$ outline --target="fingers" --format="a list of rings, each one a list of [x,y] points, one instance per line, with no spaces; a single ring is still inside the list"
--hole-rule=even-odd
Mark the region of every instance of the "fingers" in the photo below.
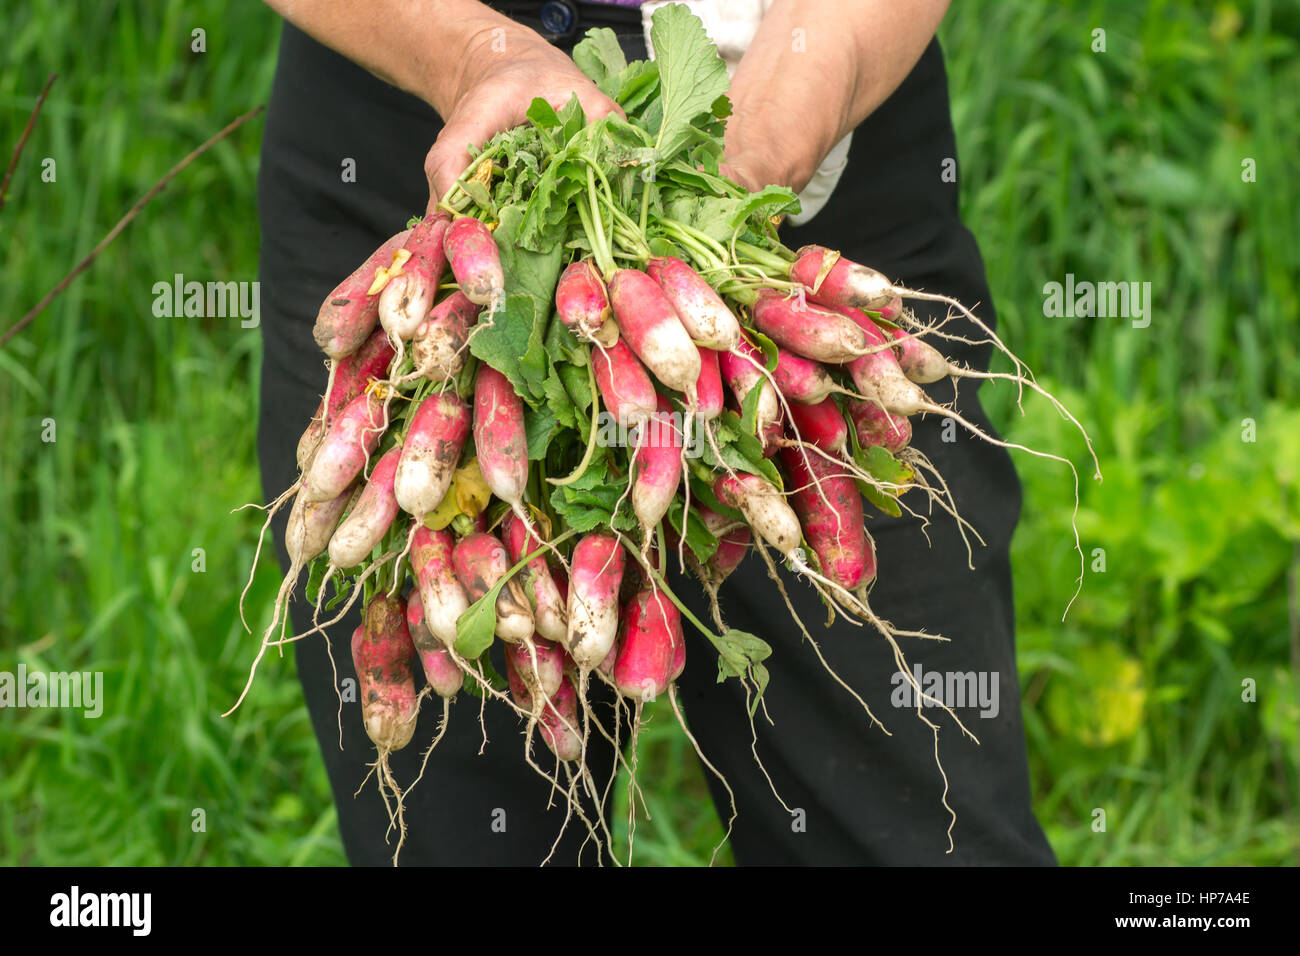
[[[743,167],[732,162],[725,162],[720,165],[720,173],[751,192],[761,189],[754,176],[747,172]]]
[[[512,109],[504,102],[497,100],[484,103],[470,102],[457,111],[444,127],[426,157],[425,172],[430,185],[429,213],[433,212],[442,196],[447,192],[470,161],[469,145],[481,146],[498,132],[516,125],[521,117],[516,118]]]
[[[584,78],[583,83],[555,85],[537,94],[525,88],[515,89],[513,85],[483,86],[458,105],[425,158],[425,171],[430,187],[430,198],[426,213],[431,213],[470,162],[469,145],[482,146],[496,134],[525,122],[527,109],[535,95],[539,95],[558,111],[564,107],[575,94],[590,123],[612,114],[625,119],[623,109]]]

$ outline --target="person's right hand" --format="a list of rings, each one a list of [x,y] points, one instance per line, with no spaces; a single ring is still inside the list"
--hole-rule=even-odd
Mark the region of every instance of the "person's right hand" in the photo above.
[[[496,133],[523,124],[532,99],[540,97],[558,111],[576,94],[588,119],[594,121],[612,112],[622,116],[622,110],[584,75],[567,55],[527,28],[513,23],[510,28],[497,28],[478,34],[467,50],[453,51],[462,63],[439,98],[447,105],[434,104],[444,119],[444,128],[425,159],[425,170],[430,186],[430,213],[470,161],[469,144],[480,147]]]

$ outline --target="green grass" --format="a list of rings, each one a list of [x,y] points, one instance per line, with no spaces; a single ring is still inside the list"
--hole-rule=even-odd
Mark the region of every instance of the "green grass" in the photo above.
[[[1092,572],[1065,625],[1059,619],[1078,571],[1068,524],[1069,474],[1052,463],[1020,458],[1027,503],[1016,547],[1019,644],[1036,808],[1063,863],[1292,863],[1297,855],[1297,692],[1285,584],[1300,562],[1300,425],[1296,413],[1300,166],[1288,135],[1300,89],[1300,10],[1293,4],[954,4],[943,27],[958,134],[964,213],[983,249],[1006,340],[1066,398],[1096,440],[1107,481],[1086,487],[1079,520],[1085,550],[1105,549],[1106,571]],[[0,712],[0,862],[44,864],[327,864],[344,862],[327,784],[290,660],[271,662],[238,715],[217,719],[242,688],[252,647],[234,612],[257,532],[257,512],[229,510],[260,498],[255,453],[257,334],[233,320],[156,319],[151,287],[178,272],[198,279],[255,279],[258,236],[254,191],[259,122],[193,164],[0,359],[0,511],[0,669],[103,670],[107,701],[98,721],[51,709]],[[0,325],[8,326],[48,290],[170,165],[234,116],[267,99],[278,27],[265,7],[201,2],[46,3],[16,9],[6,20],[6,71],[0,74],[0,145],[15,142],[48,71],[60,73],[0,215],[7,253],[0,267]],[[641,782],[655,819],[636,828],[637,855],[644,864],[705,863],[721,832],[688,744],[662,711],[642,736]],[[1070,272],[1083,281],[1151,281],[1156,313],[1146,330],[1120,320],[1044,318],[1042,286]],[[1017,439],[1084,459],[1079,438],[1036,401],[1021,420],[1004,386],[984,390],[997,423]],[[269,571],[257,577],[249,604],[264,618],[276,584]],[[191,30],[206,29],[206,53],[190,52]],[[1106,29],[1107,53],[1088,49],[1096,27]],[[58,164],[55,183],[39,179],[46,156]],[[1241,441],[1242,419],[1258,423],[1257,441]],[[1244,157],[1256,161],[1257,182],[1241,181]],[[1242,702],[1242,680],[1255,681],[1257,701]],[[54,419],[57,441],[41,441],[44,419]],[[1106,811],[1106,831],[1092,830],[1096,809]],[[194,549],[203,548],[206,571],[193,571]]]

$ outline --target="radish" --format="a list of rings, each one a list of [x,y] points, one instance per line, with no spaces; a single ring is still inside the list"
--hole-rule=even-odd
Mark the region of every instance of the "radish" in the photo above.
[[[790,269],[790,277],[803,285],[814,302],[835,306],[850,306],[861,309],[879,310],[892,304],[900,293],[884,275],[875,270],[843,258],[839,253],[821,246],[807,245],[797,251],[795,261]]]
[[[791,403],[790,409],[792,426],[797,429],[800,439],[834,455],[844,454],[848,440],[848,428],[844,413],[833,399],[828,398],[816,404]]]
[[[903,309],[902,297],[896,296],[877,310],[881,318],[886,321],[893,322],[897,322],[902,315]]]
[[[778,358],[777,365],[772,374],[779,391],[788,401],[808,405],[816,405],[835,393],[843,394],[847,391],[836,384],[825,367],[816,361],[797,355],[785,349],[778,348]]]
[[[771,458],[777,452],[784,442],[784,431],[783,418],[776,421],[766,423],[762,428],[759,435],[762,446],[762,453],[765,458]]]
[[[631,495],[633,508],[648,543],[655,528],[667,512],[681,483],[683,438],[675,424],[672,409],[665,399],[659,397],[659,411],[639,427],[638,443],[633,455],[631,470],[633,481]]]
[[[389,266],[409,235],[408,229],[390,238],[347,278],[332,291],[320,308],[313,332],[313,336],[318,346],[332,359],[339,360],[357,350],[369,337],[378,320],[379,289],[371,294],[378,270]]]
[[[727,352],[737,344],[741,332],[739,322],[712,287],[684,261],[671,257],[651,258],[645,271],[660,287],[674,308],[681,324],[696,345]]]
[[[331,537],[328,550],[332,564],[340,568],[350,568],[360,564],[385,535],[400,511],[393,493],[393,484],[401,449],[395,446],[379,458],[352,511]]]
[[[351,646],[366,732],[383,755],[403,748],[413,737],[418,710],[413,673],[415,650],[407,625],[404,603],[400,599],[380,593],[367,605],[363,625],[354,632]]]
[[[548,747],[560,760],[576,760],[582,756],[582,739],[577,730],[579,719],[577,694],[569,675],[561,673],[557,688],[548,695],[550,702],[542,703],[534,694],[533,687],[518,667],[528,659],[511,653],[508,646],[506,656],[506,676],[512,700],[520,708],[536,716],[541,728],[541,736]]]
[[[800,520],[805,538],[819,560],[823,576],[847,591],[853,591],[875,577],[874,555],[869,548],[863,521],[862,498],[854,479],[844,468],[819,456],[806,456],[797,449],[784,449],[780,459],[790,479],[791,503]]]
[[[791,557],[799,547],[802,535],[798,519],[780,492],[767,480],[755,475],[742,474],[737,476],[721,475],[715,481],[713,492],[723,504],[740,510],[753,530],[784,557]]]
[[[465,361],[465,348],[469,338],[471,327],[476,323],[480,307],[471,302],[462,292],[456,291],[433,307],[427,319],[417,327],[412,345],[415,373],[435,382],[442,382],[454,378],[463,369]]]
[[[670,668],[669,681],[676,681],[684,671],[686,660],[686,652],[684,635],[674,644],[673,652],[673,656]]]
[[[593,350],[591,359],[599,393],[604,407],[621,426],[632,427],[644,421],[656,410],[656,394],[648,373],[640,361],[622,338],[618,338],[609,348]]]
[[[804,304],[795,298],[788,298],[775,290],[765,289],[760,292],[752,310],[753,325],[779,345],[800,356],[822,362],[837,364],[847,362],[867,351],[868,343],[863,331],[853,322],[833,309]]]
[[[563,678],[564,651],[561,646],[541,638],[535,638],[531,641],[524,641],[513,644],[507,644],[504,651],[508,667],[519,677],[527,691],[526,698],[531,702],[551,697],[558,692]],[[533,658],[536,654],[536,665]]]
[[[450,221],[447,213],[439,212],[424,219],[411,230],[403,247],[410,255],[398,274],[392,277],[379,295],[378,312],[381,325],[393,340],[409,340],[429,313],[439,283],[446,267],[446,256],[442,244]]]
[[[312,459],[304,481],[303,493],[311,502],[336,498],[364,469],[369,457],[375,450],[388,424],[383,404],[373,394],[360,394],[350,402],[329,427],[323,440]]]
[[[742,521],[723,515],[704,506],[697,504],[693,506],[696,514],[714,537],[720,539],[729,532],[736,529],[746,527]]]
[[[903,374],[896,355],[891,348],[883,348],[877,351],[854,358],[847,366],[855,384],[864,397],[877,400],[885,410],[897,415],[908,416],[924,411],[935,411],[945,416],[951,413],[930,401],[923,391]],[[887,346],[891,341],[862,311],[851,307],[839,307],[837,311],[854,323],[862,330],[870,346]]]
[[[908,418],[890,413],[875,403],[849,399],[847,405],[860,446],[864,448],[882,446],[892,453],[896,453],[909,444],[912,437],[912,427]]]
[[[454,648],[457,637],[456,621],[468,609],[470,601],[456,574],[453,561],[453,539],[451,533],[445,530],[433,531],[421,524],[417,526],[412,539],[410,561],[420,595],[426,627],[448,650]]]
[[[606,348],[613,345],[618,336],[618,328],[614,321],[607,290],[599,272],[590,259],[582,259],[571,264],[564,270],[557,283],[555,297],[557,314],[563,324],[582,338],[591,340]]]
[[[618,628],[618,597],[626,560],[623,548],[613,536],[600,533],[590,533],[581,538],[572,554],[569,585],[567,650],[581,670],[588,671],[605,659],[614,643]]]
[[[756,428],[760,432],[768,425],[779,420],[780,408],[774,388],[764,374],[765,367],[763,354],[757,347],[742,339],[732,351],[719,353],[720,372],[736,399],[742,406],[750,390],[756,386],[762,389],[758,400],[756,420]]]
[[[578,696],[572,682],[566,677],[561,682],[559,690],[551,696],[550,704],[545,706],[540,721],[542,738],[559,760],[578,760],[583,752],[582,736],[577,732],[578,720]]]
[[[473,432],[477,460],[485,482],[496,496],[510,505],[516,514],[525,517],[522,501],[528,478],[528,461],[522,402],[505,375],[486,363],[481,363],[477,371],[474,396]]]
[[[420,521],[440,504],[448,491],[470,427],[469,407],[450,390],[426,396],[409,422],[395,476],[394,493],[400,507]]]
[[[472,602],[482,599],[507,573],[511,567],[506,550],[497,538],[488,533],[476,532],[458,542],[453,551],[453,563],[457,577]],[[523,641],[531,637],[534,631],[534,620],[530,606],[518,580],[513,577],[499,590],[495,605],[496,613],[495,633],[505,642]]]
[[[492,234],[483,222],[470,216],[462,216],[451,223],[444,234],[444,250],[452,271],[462,292],[474,303],[484,306],[494,306],[504,294],[504,277],[498,249]]]
[[[640,591],[624,606],[618,644],[618,653],[613,674],[615,686],[622,695],[643,702],[655,699],[666,691],[674,676],[676,649],[684,644],[679,611],[673,603],[662,591],[647,588]]]
[[[506,654],[505,659],[506,678],[511,698],[518,707],[530,713],[533,712],[535,701],[531,689],[520,673],[516,666],[516,659],[514,655]]]
[[[711,348],[699,347],[701,359],[701,372],[696,384],[696,398],[697,402],[696,415],[701,420],[708,421],[718,417],[724,406],[724,397],[720,365],[720,354]]]
[[[539,554],[530,561],[523,572],[525,591],[531,595],[537,633],[548,641],[563,642],[567,635],[567,610],[545,557]],[[514,514],[508,514],[502,524],[503,538],[511,561],[515,564],[541,547],[541,542],[529,527]]]
[[[829,306],[877,311],[886,319],[903,318],[900,299],[913,299],[938,302],[953,308],[988,336],[988,340],[1011,359],[1019,374],[1002,376],[976,375],[972,377],[1005,377],[1033,388],[1032,377],[1020,359],[1012,353],[990,327],[959,302],[951,297],[897,286],[876,270],[843,258],[840,254],[824,247],[809,245],[798,250],[795,261],[790,268],[790,277],[804,286],[813,301]],[[1035,387],[1039,391],[1054,402],[1060,411],[1065,411],[1055,399]]]
[[[451,698],[462,688],[464,675],[447,648],[431,634],[425,619],[423,603],[419,589],[413,591],[408,599],[406,607],[408,629],[429,686],[442,698]]]
[[[333,421],[347,404],[364,391],[371,379],[386,377],[391,362],[395,354],[392,346],[383,330],[377,328],[358,350],[336,361],[326,397],[323,397],[316,412],[300,440],[297,451],[299,470],[305,473],[328,423]]]
[[[707,568],[715,586],[720,583],[736,569],[748,553],[752,539],[751,530],[747,527],[741,526],[719,538],[718,547],[707,563]]]
[[[900,328],[889,330],[899,351],[899,366],[908,379],[916,383],[926,384],[938,381],[950,374],[948,361],[938,351],[912,334]]]
[[[666,386],[687,395],[687,407],[693,409],[696,403],[695,386],[701,371],[700,354],[680,320],[672,303],[654,280],[644,272],[634,269],[623,269],[615,272],[609,283],[609,294],[622,337],[651,372]]]
[[[340,519],[357,490],[351,485],[332,499],[321,501],[310,501],[303,488],[296,497],[289,516],[286,532],[286,548],[293,565],[299,569],[325,551]]]

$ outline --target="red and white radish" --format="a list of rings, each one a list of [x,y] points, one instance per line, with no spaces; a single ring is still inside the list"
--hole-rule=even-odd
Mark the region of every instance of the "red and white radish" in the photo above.
[[[622,695],[644,703],[654,699],[666,692],[672,679],[677,649],[684,644],[679,611],[666,594],[651,587],[641,590],[624,606],[613,675],[615,686]]]
[[[565,648],[581,670],[589,670],[600,664],[608,654],[617,636],[618,624],[618,597],[626,561],[624,549],[613,536],[591,532],[580,539],[571,558],[568,603],[568,630]]]
[[[670,257],[651,258],[645,271],[660,287],[673,306],[682,325],[690,337],[697,345],[721,351],[730,351],[739,340],[741,331],[739,323],[722,299],[704,279],[682,260]]]
[[[623,268],[614,273],[609,283],[610,300],[623,338],[656,378],[669,388],[686,394],[688,408],[695,406],[695,387],[701,371],[700,354],[680,320],[672,303],[654,280],[643,271]]]
[[[552,695],[549,705],[545,706],[540,720],[541,736],[548,747],[561,761],[579,760],[583,751],[582,737],[578,732],[578,695],[571,680],[565,677],[556,693]]]
[[[525,590],[531,597],[537,634],[549,641],[562,643],[567,635],[567,609],[544,555],[538,555],[532,559],[521,573]],[[509,514],[502,523],[503,539],[512,562],[516,564],[525,557],[541,548],[542,544],[536,534],[514,514]]]
[[[341,359],[360,348],[373,331],[378,320],[379,289],[370,294],[378,270],[392,265],[393,255],[401,249],[409,234],[409,229],[392,237],[382,245],[346,279],[332,291],[320,308],[313,332],[313,336],[318,346],[332,359]]]
[[[481,599],[507,574],[512,566],[505,548],[495,536],[481,532],[475,532],[458,542],[453,551],[453,562],[457,576],[471,602]],[[534,632],[534,620],[530,605],[517,578],[511,578],[499,589],[495,605],[496,615],[495,634],[505,642],[526,641]]]
[[[709,421],[719,416],[723,408],[725,399],[723,391],[719,352],[705,347],[699,347],[701,361],[701,372],[696,384],[696,397],[697,401],[696,416],[703,421]]]
[[[333,421],[347,404],[363,392],[371,380],[386,377],[395,352],[383,329],[376,329],[358,350],[336,361],[327,397],[323,397],[316,412],[300,440],[297,451],[297,461],[301,472],[305,473],[328,423]]]
[[[363,626],[354,631],[351,646],[366,732],[383,754],[402,749],[413,737],[418,711],[413,672],[416,651],[407,625],[404,603],[400,599],[380,593],[366,607]]]
[[[410,553],[410,561],[420,595],[426,625],[432,635],[448,649],[454,648],[457,637],[456,621],[468,609],[470,601],[456,574],[453,559],[454,539],[448,530],[433,531],[421,524],[414,531]]]
[[[395,476],[394,493],[399,506],[418,520],[438,507],[449,489],[470,428],[470,408],[449,389],[427,396],[416,410],[408,426]]]
[[[475,380],[473,427],[476,457],[484,480],[494,494],[512,507],[516,514],[523,515],[523,499],[528,477],[528,460],[522,401],[505,375],[486,363],[481,363]]]
[[[844,413],[833,399],[828,398],[816,404],[791,403],[790,408],[792,427],[797,430],[800,440],[834,455],[840,455],[847,449],[848,429]]]
[[[644,366],[622,338],[618,338],[606,349],[593,349],[591,356],[597,386],[604,408],[621,426],[632,427],[646,420],[656,410],[656,395],[653,384]]]
[[[332,564],[339,568],[350,568],[360,564],[385,535],[399,512],[399,507],[393,492],[393,484],[401,449],[396,446],[380,457],[352,510],[330,539],[328,550]]]
[[[557,315],[562,323],[584,339],[589,339],[608,349],[618,337],[618,328],[614,321],[606,286],[594,264],[587,258],[568,265],[557,282],[555,297]]]
[[[379,296],[378,312],[381,325],[393,340],[410,340],[428,315],[447,262],[442,242],[451,219],[446,213],[440,212],[426,217],[410,231],[403,247],[410,255],[398,274],[391,278]]]
[[[483,222],[469,215],[454,220],[446,230],[444,237],[444,250],[452,271],[462,292],[473,302],[482,306],[495,306],[504,293],[504,275],[497,246],[491,232]]]
[[[637,444],[632,459],[632,485],[631,496],[633,508],[647,540],[667,512],[681,483],[683,438],[671,406],[660,396],[658,412],[640,426]]]
[[[558,692],[563,676],[565,653],[561,646],[535,636],[531,641],[523,641],[506,645],[504,651],[508,667],[516,673],[526,688],[526,699],[533,702],[550,697]]]
[[[302,488],[296,498],[290,512],[286,530],[286,548],[293,565],[300,568],[325,551],[343,514],[357,491],[354,486],[349,486],[332,499],[321,501],[311,501]]]
[[[441,382],[454,378],[463,369],[466,357],[466,347],[472,326],[476,323],[480,307],[473,303],[461,292],[457,290],[434,306],[427,319],[417,327],[412,344],[412,351],[415,373],[434,382]]]
[[[868,344],[865,335],[855,323],[833,309],[801,302],[798,298],[785,296],[774,290],[765,289],[760,292],[752,310],[753,325],[777,344],[800,356],[822,362],[839,365],[867,352]]]
[[[713,492],[724,505],[740,510],[753,530],[784,557],[790,557],[798,550],[801,540],[801,529],[797,517],[780,491],[767,480],[754,474],[720,475],[715,481]]]
[[[420,591],[416,589],[409,596],[406,607],[408,629],[428,683],[435,693],[444,698],[454,697],[462,687],[464,674],[447,648],[433,636],[427,625]]]
[[[388,424],[383,403],[371,393],[360,394],[350,402],[329,427],[324,438],[313,457],[304,481],[303,494],[311,501],[321,501],[335,498],[363,471],[370,456],[376,448]]]
[[[780,405],[773,386],[764,373],[765,365],[763,352],[743,338],[732,351],[719,353],[719,361],[722,377],[738,402],[742,406],[751,389],[757,387],[762,389],[757,401],[756,428],[760,433],[768,425],[779,420],[781,412]]]
[[[854,478],[845,468],[816,455],[805,455],[799,449],[787,448],[781,454],[781,460],[789,479],[791,503],[800,521],[805,539],[819,560],[822,574],[832,582],[848,591],[853,591],[875,577],[875,558],[869,546],[863,522],[862,498]]]
[[[846,405],[855,429],[859,445],[864,448],[882,446],[892,453],[896,453],[909,444],[912,437],[912,427],[908,418],[888,412],[877,403],[850,399]]]

